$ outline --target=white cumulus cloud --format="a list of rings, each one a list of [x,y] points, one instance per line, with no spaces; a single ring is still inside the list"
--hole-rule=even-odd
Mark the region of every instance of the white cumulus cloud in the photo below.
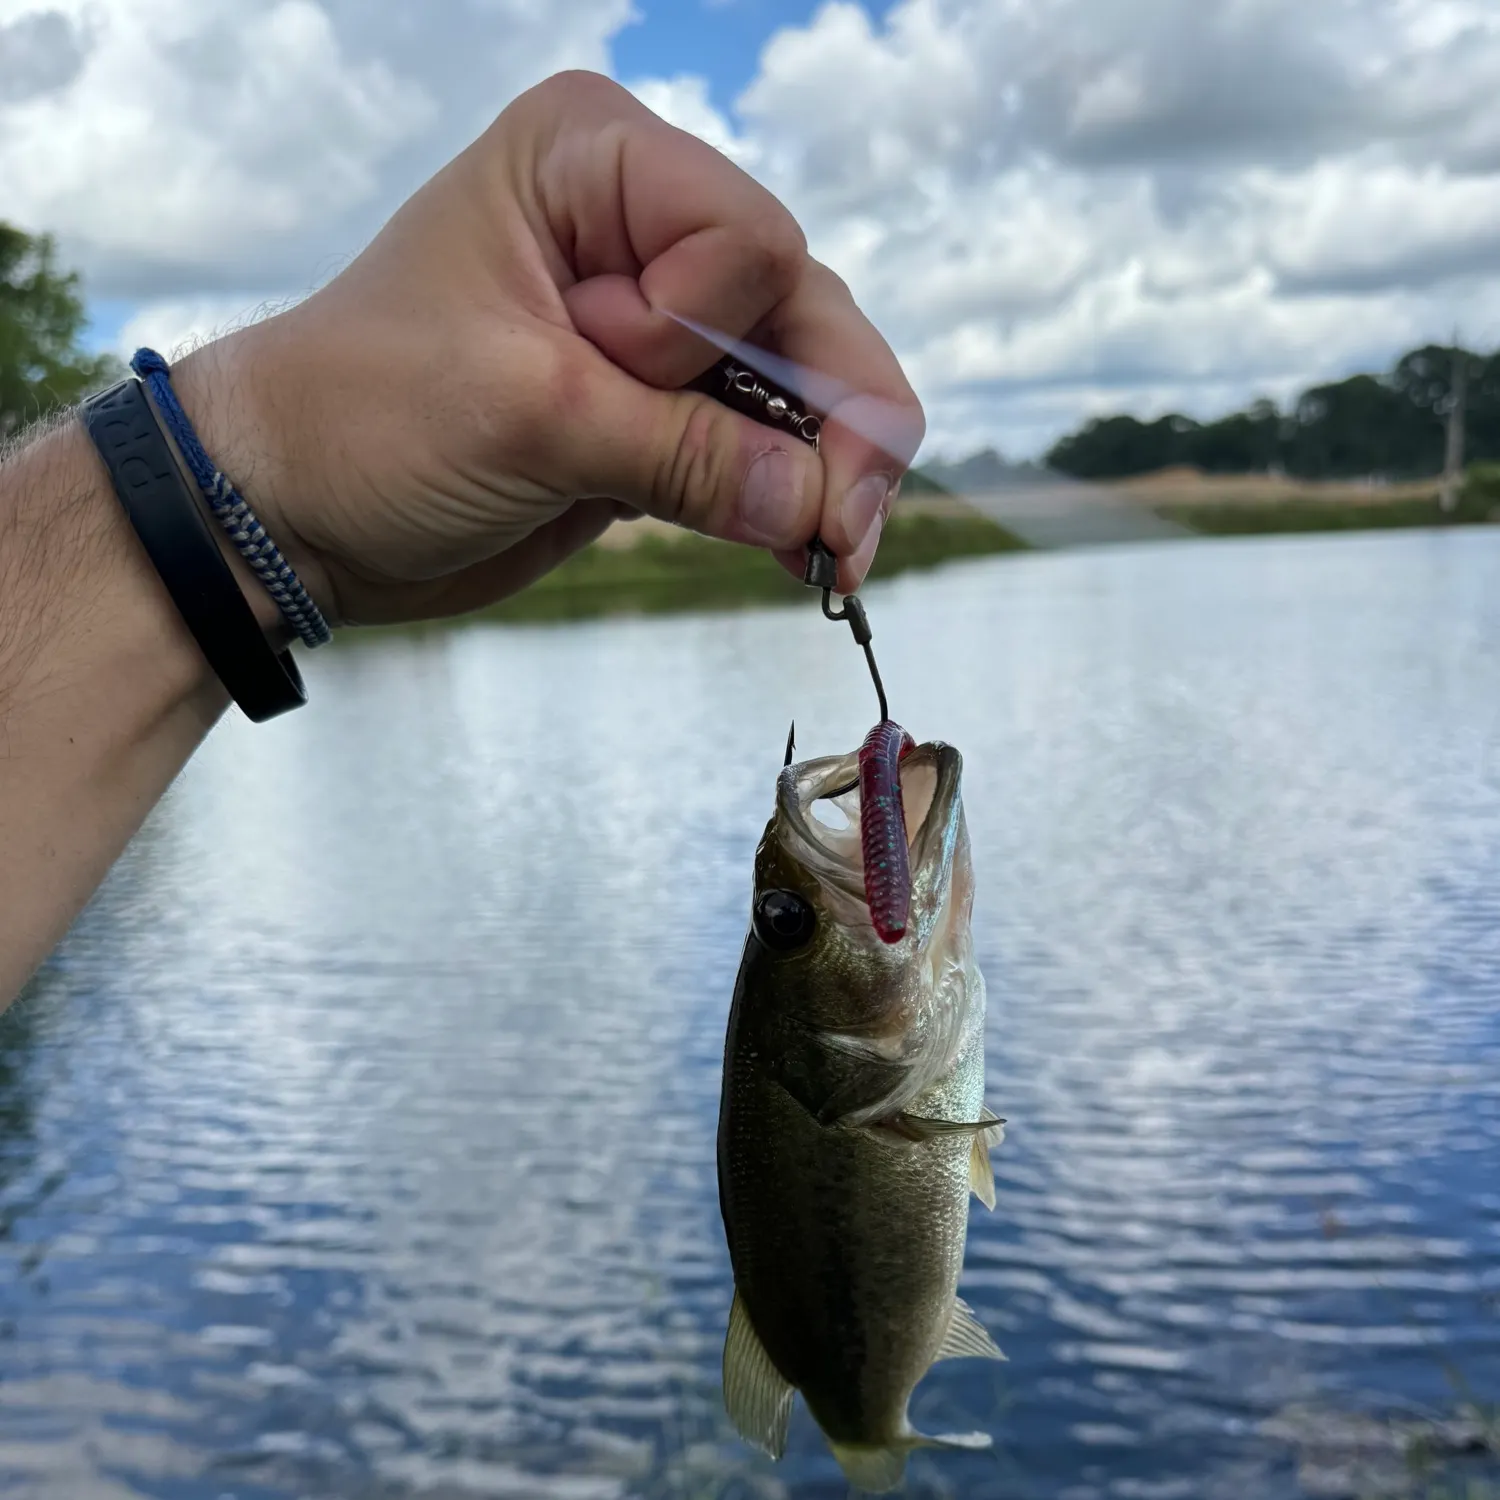
[[[1348,0],[1322,7],[1291,0],[901,0],[880,25],[850,0],[836,0],[770,43],[731,120],[678,116],[683,127],[736,142],[742,160],[800,213],[816,251],[836,265],[900,351],[932,413],[929,451],[958,452],[983,440],[1031,453],[1083,416],[1105,410],[1212,412],[1264,393],[1283,400],[1302,384],[1386,363],[1407,345],[1464,330],[1472,342],[1500,343],[1500,9],[1486,0]]]
[[[97,297],[179,299],[213,292],[247,296],[305,291],[353,254],[410,191],[479,132],[512,97],[549,73],[568,66],[606,67],[608,38],[630,13],[627,0],[319,0],[5,0],[0,0],[0,213],[26,227],[52,230]]]
[[[731,112],[716,107],[705,76],[626,79],[648,106],[724,151],[786,200],[901,354],[931,411],[929,451],[956,454],[986,442],[1029,454],[1089,413],[1121,409],[1204,413],[1388,361],[1408,345],[1462,331],[1472,344],[1500,344],[1500,4],[1474,0],[898,0],[879,21],[854,0],[828,0],[803,24],[772,35]],[[522,88],[562,66],[608,67],[610,37],[630,18],[630,0],[46,0],[0,0],[0,215],[57,232],[95,294],[142,303],[121,345],[149,330],[160,343],[220,326],[263,299],[300,295],[353,253],[402,198]]]

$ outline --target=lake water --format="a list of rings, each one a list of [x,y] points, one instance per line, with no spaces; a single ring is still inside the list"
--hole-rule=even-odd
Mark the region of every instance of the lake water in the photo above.
[[[803,1411],[780,1466],[741,1446],[721,1413],[718,1365],[730,1293],[713,1170],[721,1044],[747,911],[747,878],[793,712],[806,755],[852,747],[875,709],[855,647],[806,608],[351,641],[310,662],[311,709],[264,729],[228,721],[156,814],[22,1006],[0,1024],[0,1494],[63,1500],[408,1496],[674,1500],[843,1497],[847,1488]],[[977,876],[976,941],[990,989],[989,1102],[1010,1120],[994,1215],[975,1205],[963,1291],[1010,1360],[939,1365],[913,1403],[918,1426],[994,1431],[996,1453],[915,1458],[906,1493],[922,1497],[1282,1497],[1340,1493],[1337,1471],[1369,1434],[1357,1415],[1452,1415],[1468,1390],[1500,1400],[1500,534],[1462,533],[1188,544],[978,562],[872,589],[869,601],[896,717],[963,750]]]

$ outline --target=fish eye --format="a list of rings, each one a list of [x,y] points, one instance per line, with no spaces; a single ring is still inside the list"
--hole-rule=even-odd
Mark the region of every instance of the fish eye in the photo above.
[[[790,952],[805,946],[812,939],[816,926],[816,915],[810,904],[794,891],[772,890],[762,894],[756,901],[753,917],[754,934],[766,948],[776,952]]]

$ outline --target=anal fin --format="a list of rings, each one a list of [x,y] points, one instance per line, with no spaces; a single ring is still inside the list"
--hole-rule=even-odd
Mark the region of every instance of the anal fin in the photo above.
[[[724,1405],[732,1423],[743,1438],[778,1460],[783,1456],[795,1391],[772,1363],[750,1321],[738,1289],[733,1300],[723,1358]]]
[[[955,1297],[948,1329],[935,1360],[963,1358],[983,1358],[1003,1361],[1006,1357],[966,1303],[960,1298]]]

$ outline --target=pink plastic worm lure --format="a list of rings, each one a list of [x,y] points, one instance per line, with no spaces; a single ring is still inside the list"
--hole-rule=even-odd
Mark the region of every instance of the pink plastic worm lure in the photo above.
[[[874,928],[882,941],[893,945],[905,935],[910,903],[910,879],[908,849],[900,777],[900,762],[915,746],[910,734],[889,719],[883,719],[867,736],[859,752],[859,778],[864,886]]]

